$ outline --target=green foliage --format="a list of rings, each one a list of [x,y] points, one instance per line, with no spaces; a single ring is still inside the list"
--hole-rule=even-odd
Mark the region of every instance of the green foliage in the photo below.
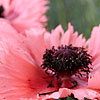
[[[51,99],[54,100],[77,100],[75,99],[74,99],[69,96],[69,97],[62,98],[58,99]],[[92,99],[84,98],[84,100],[90,100]]]
[[[92,99],[84,98],[84,100],[90,100]]]
[[[50,30],[49,31],[52,29],[54,29],[57,25],[62,24],[62,25],[65,31],[67,28],[68,21],[69,22],[71,22],[75,29],[76,32],[76,29],[79,33],[83,33],[87,38],[90,36],[91,30],[95,25],[99,25],[100,23],[100,12],[99,14],[100,6],[100,0],[50,0],[50,5],[49,3],[50,9],[47,13],[48,19],[49,19],[48,23],[48,27],[46,27]]]

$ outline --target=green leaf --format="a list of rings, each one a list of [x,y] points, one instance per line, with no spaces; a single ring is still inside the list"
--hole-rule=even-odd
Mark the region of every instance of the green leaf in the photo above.
[[[84,97],[84,100],[92,100],[90,99],[89,99]]]
[[[68,97],[64,100],[75,100],[73,98],[69,97]]]

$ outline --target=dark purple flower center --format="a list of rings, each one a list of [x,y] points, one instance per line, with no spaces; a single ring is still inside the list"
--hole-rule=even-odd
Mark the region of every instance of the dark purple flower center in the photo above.
[[[90,74],[90,69],[92,69],[88,66],[93,63],[91,63],[92,58],[83,47],[73,47],[72,45],[66,46],[67,45],[63,46],[64,45],[60,46],[56,49],[55,49],[53,45],[52,49],[46,49],[45,54],[43,56],[43,64],[41,65],[44,70],[45,68],[46,73],[52,76],[61,76],[59,75],[64,76],[71,77],[73,75],[78,73],[78,74],[82,76],[81,72],[85,72],[87,77],[88,77],[89,72]]]
[[[2,5],[1,4],[0,9],[0,17],[3,18],[5,16],[3,15],[4,9]]]

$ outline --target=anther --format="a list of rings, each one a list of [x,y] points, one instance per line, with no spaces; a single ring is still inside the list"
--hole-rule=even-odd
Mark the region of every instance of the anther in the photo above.
[[[53,73],[55,74],[51,76],[65,77],[63,76],[65,76],[70,78],[72,75],[76,75],[77,74],[82,77],[82,76],[81,72],[85,72],[86,74],[87,79],[88,77],[89,72],[90,74],[91,68],[90,69],[89,65],[92,64],[92,58],[83,47],[74,47],[71,45],[66,46],[65,44],[65,46],[61,45],[62,46],[59,46],[56,50],[53,45],[52,49],[48,49],[46,50],[44,55],[43,56],[43,64],[41,65],[42,67],[46,72],[46,73],[50,74],[49,75]],[[47,70],[51,70],[52,73],[49,73],[51,72]]]

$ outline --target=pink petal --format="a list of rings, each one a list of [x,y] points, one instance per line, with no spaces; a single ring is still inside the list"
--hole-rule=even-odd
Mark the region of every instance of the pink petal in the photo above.
[[[72,42],[73,46],[77,46],[80,47],[85,46],[85,42],[86,42],[85,38],[83,38],[83,34],[79,34],[81,35],[77,36],[77,38]],[[73,37],[75,33],[74,33],[72,37],[72,41],[73,39]]]
[[[14,28],[9,24],[9,22],[3,19],[0,19],[0,42],[2,46],[1,45],[1,49],[4,48],[6,49],[3,49],[7,52],[8,52],[7,49],[12,48],[14,49],[14,51],[12,50],[14,52],[16,52],[17,49],[19,53],[20,51],[20,53],[24,51],[26,51],[23,53],[27,54],[27,56],[23,55],[23,59],[24,58],[30,61],[30,62],[33,61],[31,56],[29,54],[27,49],[24,44],[24,41],[23,41],[25,37],[20,34],[18,34]],[[4,28],[5,26],[5,30]]]
[[[51,41],[51,46],[53,46],[58,47],[60,44],[60,40],[62,36],[64,33],[64,32],[61,25],[60,25],[54,30],[52,30],[51,34],[50,43]]]
[[[94,89],[100,89],[100,69],[97,69],[99,70],[95,72],[95,75],[94,73],[90,79],[89,77],[88,83],[88,87]],[[100,67],[100,64],[99,65]]]
[[[26,36],[25,43],[25,44],[28,49],[30,53],[33,58],[34,60],[35,58],[36,63],[39,65],[41,65],[42,60],[42,56],[43,56],[45,49],[46,51],[47,46],[44,39],[44,33],[46,32],[45,29],[29,29],[31,30],[27,30],[25,33],[25,38]]]
[[[1,56],[0,56],[0,80],[2,80],[2,81],[0,81],[0,99],[6,98],[6,100],[15,100],[15,99],[18,100],[18,99],[16,99],[19,96],[20,97],[22,95],[24,96],[25,93],[29,93],[30,94],[30,90],[29,91],[25,88],[28,85],[26,83],[24,80],[25,80],[24,78],[21,79],[23,72],[21,74],[19,74],[21,72],[17,70],[20,70],[20,68],[19,69],[16,69],[16,67],[15,66],[18,65],[16,64],[16,65],[12,65],[15,64],[14,62],[16,62],[17,63],[17,59],[20,60],[22,59],[16,58],[15,60],[13,59],[13,54],[10,54],[11,53],[11,51],[14,51],[15,52],[18,51],[19,53],[16,54],[20,55],[22,58],[25,58],[26,61],[29,61],[30,61],[25,64],[27,66],[27,63],[31,62],[31,60],[29,61],[29,58],[30,58],[29,54],[27,53],[27,51],[25,53],[24,50],[25,50],[23,46],[23,44],[20,37],[20,35],[18,35],[18,33],[9,25],[9,23],[6,21],[2,19],[0,19],[0,54]],[[28,54],[27,56],[24,56],[25,54]],[[21,66],[17,66],[17,67],[21,67]],[[21,88],[20,85],[23,87]],[[21,65],[23,64],[23,62],[22,63]],[[18,76],[15,75],[17,74]],[[12,98],[14,97],[15,99]],[[4,29],[4,27],[6,28]],[[23,51],[24,53],[22,53]],[[22,55],[20,55],[21,53]],[[19,62],[19,64],[21,63]],[[18,78],[20,76],[20,78]],[[22,82],[21,84],[20,82]],[[18,87],[20,87],[19,89]],[[21,94],[21,92],[23,93]],[[9,99],[7,99],[8,97]],[[12,99],[10,99],[11,97]],[[27,70],[29,70],[27,69]],[[9,55],[10,54],[10,55]],[[14,60],[14,61],[13,60]],[[22,61],[23,61],[23,60]],[[11,64],[12,63],[12,64]],[[11,65],[10,64],[11,64]],[[23,66],[24,67],[24,66]],[[22,70],[23,71],[23,70]],[[18,73],[19,72],[19,73]],[[24,74],[25,75],[25,74]],[[25,82],[25,83],[24,83]],[[23,92],[22,91],[23,91]],[[17,95],[16,95],[17,94]],[[14,95],[15,95],[15,96]]]
[[[100,47],[100,38],[99,40],[100,34],[100,26],[96,27],[94,27],[92,32],[91,35],[90,39],[87,41],[88,51],[93,57],[93,58],[99,54],[100,54],[100,49],[99,51]]]
[[[64,34],[64,31],[61,26],[61,25],[56,28],[57,29],[52,30],[51,34],[46,33],[48,34],[45,35],[46,43],[47,41],[50,46],[51,44],[51,48],[53,46],[57,47],[61,45],[68,45],[73,44],[71,45],[80,47],[85,46],[86,41],[85,38],[84,39],[82,34],[78,36],[78,33],[77,32],[73,33],[74,31],[73,27],[70,22],[68,25],[68,29]]]
[[[71,38],[73,33],[73,25],[72,27],[71,23],[68,24],[68,29],[62,37],[61,40],[61,44],[65,45],[69,45],[70,43]]]
[[[0,94],[3,94],[0,96],[0,100],[1,99],[5,97],[8,100],[16,100],[14,99],[18,100],[18,98],[36,98],[36,96],[38,93],[42,93],[46,92],[53,91],[54,88],[47,88],[47,87],[49,83],[42,77],[46,77],[46,76],[42,70],[41,72],[41,69],[33,64],[31,64],[19,56],[9,52],[7,55],[4,55],[5,59],[5,61],[1,61],[0,68],[1,66],[0,71],[0,80],[3,80],[0,83]]]
[[[68,29],[62,37],[61,40],[61,44],[66,45],[73,44],[71,45],[80,47],[85,46],[85,41],[86,43],[85,37],[84,39],[82,34],[78,36],[78,33],[77,32],[73,33],[74,31],[73,27],[70,22],[69,24],[68,24]]]
[[[37,94],[51,91],[55,90],[56,86],[53,88],[47,88],[48,84],[49,86],[49,80],[50,82],[51,78],[47,81],[48,80],[43,78],[45,77],[48,77],[41,68],[41,67],[34,65],[35,61],[30,54],[31,53],[27,51],[29,51],[28,48],[25,48],[29,46],[24,43],[27,43],[23,40],[28,37],[22,36],[22,34],[18,34],[9,23],[4,20],[1,20],[0,18],[0,80],[3,80],[1,81],[0,82],[0,99],[6,98],[4,99],[9,100],[18,100],[21,98],[31,98],[35,99]],[[5,26],[5,30],[3,29]]]
[[[86,97],[86,98],[94,100],[96,98],[100,99],[100,94],[98,92],[88,89],[82,89],[70,90],[66,88],[63,88],[59,89],[59,91],[54,93],[50,95],[47,95],[43,97],[39,97],[38,100],[44,100],[57,99],[64,97],[66,97],[70,95],[72,92],[74,94],[75,98],[78,98],[80,100],[84,100],[84,97]]]
[[[47,48],[51,49],[52,45],[50,44],[52,44],[51,41],[52,36],[51,35],[49,32],[45,32],[44,35],[44,40],[47,47]]]

